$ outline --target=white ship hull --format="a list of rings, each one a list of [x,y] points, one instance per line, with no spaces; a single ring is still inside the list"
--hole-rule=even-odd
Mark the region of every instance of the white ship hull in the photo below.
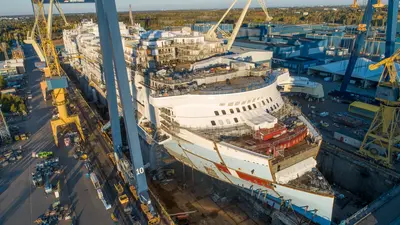
[[[309,191],[297,189],[288,185],[282,185],[274,182],[270,172],[269,163],[267,159],[261,156],[243,149],[238,148],[225,143],[215,143],[185,130],[181,130],[180,134],[162,144],[170,155],[186,165],[215,178],[230,184],[235,185],[253,193],[254,195],[268,203],[272,207],[279,209],[282,204],[289,205],[298,213],[303,215],[317,223],[325,225],[331,223],[334,196],[317,194]]]

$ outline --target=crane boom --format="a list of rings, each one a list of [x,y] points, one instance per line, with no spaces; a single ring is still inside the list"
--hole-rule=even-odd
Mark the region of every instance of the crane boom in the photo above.
[[[228,51],[231,48],[235,40],[241,26],[243,22],[244,18],[247,13],[249,7],[252,1],[253,0],[247,0],[247,3],[243,9],[241,14],[238,20],[235,25],[234,30],[233,28],[232,35],[229,37],[228,42],[226,48]]]
[[[58,118],[50,121],[51,126],[55,143],[58,145],[58,127],[73,123],[75,124],[77,129],[81,136],[82,140],[86,140],[84,136],[78,115],[68,115],[67,105],[68,101],[66,98],[66,89],[68,86],[68,82],[65,76],[65,74],[61,67],[56,49],[51,38],[51,28],[48,22],[49,20],[51,24],[52,18],[46,18],[44,7],[44,0],[31,0],[35,11],[35,22],[38,29],[34,29],[31,37],[34,45],[36,42],[36,35],[40,39],[41,45],[41,51],[37,55],[43,54],[47,66],[43,70],[45,79],[39,83],[45,100],[47,99],[47,91],[52,91],[53,104],[56,106],[58,113]],[[51,8],[49,10],[48,17],[52,17]],[[50,8],[52,7],[53,0],[50,0]]]
[[[272,21],[273,17],[270,16],[267,10],[267,8],[265,4],[264,0],[258,0],[259,3],[266,16],[266,22],[268,22]]]
[[[214,40],[212,41],[218,40],[216,33],[216,30],[220,32],[225,39],[226,37],[228,41],[226,46],[225,47],[225,48],[228,52],[231,48],[242,25],[245,15],[246,15],[252,1],[253,0],[247,0],[247,2],[242,11],[241,14],[238,19],[231,34],[227,38],[227,32],[223,32],[219,27],[221,23],[225,18],[238,1],[234,0],[230,6],[225,12],[218,22],[209,29],[205,35],[206,40]],[[266,21],[268,22],[272,20],[272,18],[268,13],[267,8],[263,0],[257,0],[260,5],[266,16]]]
[[[351,78],[355,65],[360,54],[361,49],[364,44],[365,39],[372,20],[372,16],[374,9],[372,5],[376,3],[378,1],[376,0],[368,0],[367,6],[363,16],[361,24],[359,26],[357,37],[356,36],[355,46],[353,46],[349,60],[342,83],[340,89],[341,92],[346,92],[348,84]],[[359,29],[362,28],[364,29]]]
[[[215,33],[215,32],[221,23],[223,21],[230,11],[234,6],[236,4],[237,0],[234,0],[230,6],[226,11],[219,21],[214,25],[210,28],[205,36],[205,37],[209,39],[216,38]]]
[[[58,11],[64,22],[64,24],[68,26],[69,24],[62,9],[60,4],[58,0],[55,0],[55,5]]]
[[[137,122],[134,115],[135,113],[131,97],[126,67],[118,22],[118,18],[115,1],[111,0],[96,0],[96,12],[98,20],[101,50],[103,58],[103,66],[106,78],[107,94],[107,98],[109,106],[110,117],[115,155],[120,158],[120,150],[122,146],[122,140],[120,131],[117,98],[115,83],[118,85],[118,90],[121,102],[124,122],[132,164],[132,168],[119,168],[124,170],[131,169],[134,175],[134,180],[138,196],[141,202],[141,209],[146,212],[150,224],[158,224],[160,220],[159,216],[153,207],[150,197],[144,168],[140,142],[138,134]]]
[[[369,70],[373,70],[377,69],[383,65],[384,68],[376,90],[376,99],[381,102],[378,113],[377,111],[368,131],[365,136],[360,148],[361,153],[380,161],[386,165],[391,166],[393,153],[400,153],[400,133],[399,129],[400,115],[400,98],[398,74],[395,61],[400,58],[400,48],[391,56],[375,64],[369,66]]]
[[[131,26],[134,26],[134,23],[133,18],[131,5],[129,5],[129,17]]]
[[[400,59],[400,49],[398,49],[393,55],[375,64],[368,65],[370,70],[375,70],[382,66],[383,64],[385,67],[385,68],[381,76],[380,81],[380,82],[384,82],[386,81],[386,77],[389,76],[389,82],[392,83],[396,82],[397,80],[398,75],[396,70],[395,61],[398,59]]]

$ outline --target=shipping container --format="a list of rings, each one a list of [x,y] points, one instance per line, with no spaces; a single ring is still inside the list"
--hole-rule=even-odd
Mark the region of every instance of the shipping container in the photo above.
[[[359,140],[355,138],[351,137],[348,135],[343,134],[338,132],[334,132],[334,138],[339,141],[345,143],[358,149],[361,147],[362,141]]]

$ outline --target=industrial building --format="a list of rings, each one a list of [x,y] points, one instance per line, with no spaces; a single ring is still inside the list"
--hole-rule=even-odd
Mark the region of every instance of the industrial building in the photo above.
[[[10,60],[0,61],[0,75],[3,76],[9,76],[21,74],[25,73],[24,63],[24,59],[8,59]]]
[[[375,63],[369,59],[365,58],[358,58],[353,72],[351,78],[353,81],[351,82],[364,88],[371,87],[375,87],[378,83],[384,67],[382,66],[376,70],[369,70],[368,66]],[[308,68],[308,75],[315,75],[325,77],[331,77],[333,81],[340,81],[342,80],[349,62],[349,60],[343,60],[334,62],[323,65],[319,65]],[[399,70],[400,66],[399,64],[396,64],[397,70]]]
[[[217,23],[197,23],[190,25],[193,31],[195,31],[203,33],[209,32],[207,31],[210,30],[212,26],[216,24]],[[225,24],[220,23],[222,24],[219,24],[218,28],[222,30],[223,31],[228,32],[232,32],[233,30],[233,24],[223,23]]]
[[[287,68],[292,72],[298,74],[302,74],[307,72],[309,67],[311,67],[322,64],[325,62],[316,58],[300,56],[294,56],[296,57],[286,58],[287,59],[273,58],[272,61],[272,66],[275,68],[284,67],[282,68]]]

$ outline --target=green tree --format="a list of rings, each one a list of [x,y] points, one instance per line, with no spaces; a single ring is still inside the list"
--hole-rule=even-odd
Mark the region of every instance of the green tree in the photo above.
[[[20,103],[18,106],[18,108],[19,112],[25,114],[26,112],[26,107],[24,103]]]
[[[18,111],[16,106],[14,105],[16,104],[12,104],[10,108],[10,111],[14,113],[16,113]]]
[[[7,86],[7,82],[4,78],[4,76],[0,76],[0,89],[3,89]]]

